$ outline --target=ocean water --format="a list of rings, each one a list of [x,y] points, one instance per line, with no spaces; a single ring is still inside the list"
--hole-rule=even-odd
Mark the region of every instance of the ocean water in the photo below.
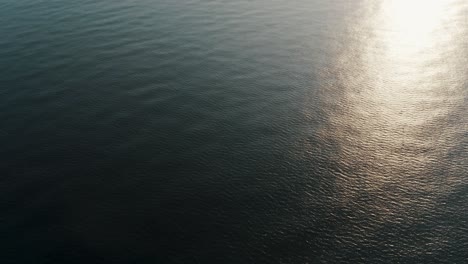
[[[288,1],[270,0],[81,0],[2,0],[0,10],[0,263],[435,263],[468,263],[468,2],[464,0],[296,0]]]

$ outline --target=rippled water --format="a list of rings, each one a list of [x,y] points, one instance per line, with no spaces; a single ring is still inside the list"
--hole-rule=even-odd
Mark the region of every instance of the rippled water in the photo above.
[[[0,3],[0,157],[0,201],[0,263],[468,263],[468,3],[464,0],[334,0],[330,1],[202,0],[108,0],[92,1],[48,0],[5,0]]]

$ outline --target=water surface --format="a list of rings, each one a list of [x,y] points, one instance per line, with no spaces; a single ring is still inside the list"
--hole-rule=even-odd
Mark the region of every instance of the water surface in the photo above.
[[[0,3],[0,125],[1,263],[467,263],[468,257],[468,3],[463,0],[385,0],[279,1],[137,0],[63,1],[5,0]]]

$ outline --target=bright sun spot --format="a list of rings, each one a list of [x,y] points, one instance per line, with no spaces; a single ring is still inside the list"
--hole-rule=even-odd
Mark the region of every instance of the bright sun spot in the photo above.
[[[446,0],[389,0],[384,7],[387,20],[393,28],[393,29],[403,31],[409,33],[429,33],[437,27],[442,22],[445,9],[447,2]]]
[[[387,34],[386,38],[391,49],[396,48],[391,52],[397,52],[401,55],[406,55],[413,54],[431,46],[437,41],[435,31],[439,29],[443,22],[446,14],[447,0],[387,0],[383,5],[383,14],[381,23]]]

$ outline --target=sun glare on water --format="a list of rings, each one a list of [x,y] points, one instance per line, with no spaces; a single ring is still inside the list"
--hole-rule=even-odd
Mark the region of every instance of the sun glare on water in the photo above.
[[[397,51],[403,55],[412,55],[407,53],[419,52],[423,49],[429,48],[438,42],[438,37],[444,37],[435,32],[444,25],[444,19],[447,14],[447,8],[451,1],[441,0],[413,0],[409,1],[403,0],[392,0],[384,2],[379,22],[387,32],[386,38],[389,49],[398,49],[393,51]]]
[[[423,200],[423,196],[430,196],[437,186],[434,182],[426,182],[425,174],[434,165],[432,160],[441,158],[439,153],[435,151],[446,138],[435,136],[427,131],[437,131],[453,110],[457,101],[448,102],[447,89],[454,90],[457,76],[453,74],[460,63],[458,54],[453,53],[453,48],[458,48],[461,43],[459,29],[454,24],[458,0],[385,0],[379,1],[369,0],[358,23],[346,24],[352,34],[344,36],[345,48],[339,50],[336,61],[327,77],[335,81],[329,90],[339,94],[339,100],[329,112],[330,127],[322,133],[331,137],[342,150],[339,160],[344,164],[354,164],[358,168],[363,168],[355,182],[348,179],[336,182],[341,196],[340,201],[347,205],[358,201],[362,194],[360,189],[354,191],[353,186],[361,186],[365,182],[368,194],[377,193],[382,200],[365,208],[384,220],[393,221],[392,217],[404,215],[415,206],[412,202],[397,207],[387,202],[390,200],[403,201],[407,199],[406,194],[417,191],[425,194],[415,198],[430,207],[436,200]],[[398,183],[401,193],[381,191],[392,189],[394,183]],[[418,217],[418,209],[414,209],[410,217]]]

